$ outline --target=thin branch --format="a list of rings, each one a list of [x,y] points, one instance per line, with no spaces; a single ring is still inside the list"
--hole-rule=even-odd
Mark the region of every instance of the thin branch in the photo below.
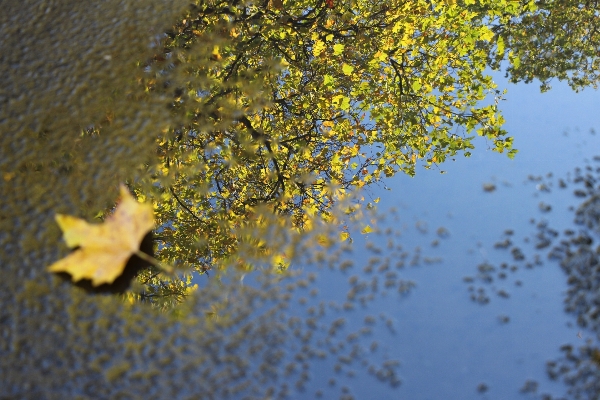
[[[186,204],[182,202],[175,192],[174,191],[172,187],[169,187],[169,189],[179,204],[191,215],[197,220],[201,222],[203,222],[203,220],[190,210]]]

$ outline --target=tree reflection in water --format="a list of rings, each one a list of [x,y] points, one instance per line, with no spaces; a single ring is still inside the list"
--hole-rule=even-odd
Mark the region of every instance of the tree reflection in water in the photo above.
[[[480,304],[487,304],[491,299],[490,290],[495,290],[492,284],[495,280],[506,279],[507,274],[518,272],[520,267],[531,268],[542,265],[545,258],[558,262],[565,273],[568,288],[565,294],[564,308],[567,313],[573,316],[580,331],[577,338],[582,339],[583,344],[565,344],[560,347],[562,357],[547,362],[547,374],[550,379],[560,381],[567,385],[566,398],[581,399],[594,399],[600,397],[600,248],[598,242],[600,232],[600,168],[588,165],[584,168],[578,168],[565,179],[561,178],[552,183],[552,173],[544,177],[529,176],[529,181],[534,181],[537,190],[549,192],[551,187],[563,189],[573,185],[573,196],[585,199],[577,208],[571,207],[575,214],[574,222],[576,226],[572,229],[566,229],[561,234],[545,220],[536,223],[536,234],[528,240],[538,253],[531,259],[527,259],[521,249],[513,244],[512,237],[513,231],[506,231],[502,239],[494,245],[498,249],[509,249],[513,259],[498,266],[485,263],[478,266],[476,276],[464,278],[469,285],[472,300]],[[535,393],[540,385],[536,381],[527,380],[520,391],[526,393]],[[542,393],[541,398],[548,400],[558,398]],[[476,283],[482,284],[479,288],[474,287]],[[503,295],[496,290],[498,297]],[[597,156],[594,161],[600,161]]]
[[[574,181],[583,185],[587,199],[577,208],[575,221],[580,228],[580,234],[568,236],[552,249],[550,256],[559,260],[563,270],[567,275],[568,288],[565,299],[565,310],[576,318],[577,325],[590,335],[582,345],[577,346],[567,345],[562,346],[563,357],[555,361],[548,362],[547,368],[550,379],[562,379],[569,387],[568,393],[570,398],[583,399],[599,398],[600,392],[600,253],[600,249],[597,245],[597,240],[600,233],[600,188],[595,185],[597,178],[589,173],[578,175]]]
[[[0,21],[3,45],[0,79],[1,184],[0,229],[2,276],[0,283],[0,395],[11,398],[175,398],[284,397],[306,390],[310,372],[325,356],[335,360],[330,371],[312,375],[335,387],[334,374],[354,375],[354,366],[365,369],[386,385],[398,386],[395,360],[386,360],[375,342],[365,348],[355,343],[361,335],[368,335],[378,318],[367,315],[356,332],[345,326],[343,314],[365,304],[390,288],[402,296],[411,285],[394,274],[385,260],[368,262],[369,279],[352,278],[339,286],[349,291],[341,303],[327,303],[306,287],[313,282],[310,274],[304,277],[271,275],[256,277],[257,285],[239,285],[239,276],[208,285],[172,314],[161,313],[141,303],[128,304],[115,297],[90,296],[50,275],[45,268],[64,254],[53,218],[57,211],[92,218],[112,203],[118,182],[140,183],[155,166],[157,133],[173,131],[173,142],[179,142],[177,130],[185,116],[210,117],[214,114],[182,102],[182,95],[204,96],[202,90],[185,93],[181,88],[201,88],[214,84],[205,73],[174,68],[182,59],[197,67],[198,57],[204,57],[206,70],[215,70],[225,40],[218,26],[203,38],[204,51],[183,51],[170,60],[148,45],[150,35],[160,35],[188,2],[151,1],[142,6],[114,0],[98,2],[6,2]],[[460,136],[437,130],[434,139],[424,135],[430,125],[423,125],[416,138],[414,124],[424,113],[420,94],[437,93],[438,89],[415,80],[408,95],[402,87],[404,62],[391,61],[387,73],[399,76],[393,97],[375,88],[384,112],[381,122],[393,129],[392,135],[383,135],[390,150],[406,140],[396,129],[405,129],[421,157],[431,153],[431,164],[458,150],[470,148]],[[472,79],[485,69],[482,43],[474,43],[480,29],[470,33],[471,42],[458,39],[468,25],[448,22],[463,49],[470,42],[479,62],[464,61],[468,71],[457,76],[466,81],[456,86],[435,69],[431,78],[458,97],[437,104],[425,122],[437,126],[447,120],[453,133],[457,123],[495,138],[502,132],[494,108],[486,106],[473,116],[474,106],[491,81],[482,75],[475,86]],[[317,57],[311,44],[314,39],[299,41],[311,66],[330,61],[341,87],[348,93],[351,81],[358,87],[372,82],[329,57]],[[433,28],[434,39],[422,38],[430,54],[414,51],[415,59],[430,63],[433,46],[452,73],[457,67],[447,57],[457,55],[442,44],[455,38]],[[328,241],[322,237],[307,237],[307,246],[297,249],[313,256],[315,265],[337,265],[343,274],[349,264],[329,259],[314,244]],[[216,109],[229,104],[227,111],[216,115],[218,128],[239,111],[237,99],[223,97],[223,104],[209,104]],[[449,21],[436,16],[422,17],[431,8],[424,1],[416,8],[397,4],[415,14],[414,23]],[[402,159],[367,160],[378,173],[390,175],[389,165],[404,165]],[[315,112],[312,87],[322,88],[319,71],[299,108]],[[285,182],[272,154],[264,160],[278,173],[264,172],[277,189]],[[271,92],[260,89],[249,103],[258,105],[270,103]],[[238,121],[271,152],[245,116]],[[172,188],[158,195],[173,194],[173,202],[186,211],[187,207]],[[380,52],[369,68],[378,76],[384,54]],[[318,389],[314,395],[335,391],[348,398],[349,388]],[[165,64],[164,68],[139,68],[148,58]],[[303,16],[298,28],[281,33],[308,34]],[[214,20],[231,13],[229,2],[221,2],[226,12],[213,14]],[[179,115],[164,106],[174,95]],[[272,241],[285,239],[280,232],[266,236],[253,235]],[[374,15],[386,19],[388,14],[374,2]],[[491,0],[488,4],[504,18],[506,10]],[[301,318],[290,310],[295,303],[305,308]],[[257,174],[248,173],[248,188],[255,188]],[[357,177],[369,177],[373,171],[357,167]],[[354,135],[346,120],[339,133]],[[300,87],[306,87],[307,74],[297,74]],[[272,17],[275,24],[289,24],[290,18]],[[368,143],[374,144],[378,134],[369,128]],[[416,152],[405,155],[409,166],[415,164]],[[508,151],[510,139],[493,143]],[[281,150],[281,166],[293,153]],[[390,99],[395,100],[401,113],[391,112]],[[405,121],[409,103],[414,101],[413,114]],[[323,6],[319,18],[330,28]],[[322,165],[333,165],[334,156],[322,159]],[[214,238],[217,226],[208,226],[209,238]],[[468,114],[455,112],[457,100]],[[280,41],[269,32],[265,43]],[[378,50],[365,42],[365,54]],[[512,35],[507,24],[502,33],[507,39]],[[337,108],[349,108],[348,101],[337,102]],[[263,64],[253,72],[264,78]],[[347,53],[364,61],[359,50]],[[204,199],[206,194],[200,186],[195,194]],[[326,108],[332,103],[329,94],[323,98]],[[348,44],[358,44],[353,36],[347,36]],[[420,38],[427,30],[412,29]],[[153,182],[146,182],[146,189],[157,189]],[[221,195],[227,202],[234,190]],[[364,17],[369,32],[373,21]],[[188,168],[201,176],[204,170]],[[360,39],[373,39],[373,35],[361,35]],[[264,36],[252,34],[251,42]],[[234,57],[233,66],[244,64]],[[161,233],[165,241],[168,223]],[[520,54],[531,59],[529,50]],[[282,131],[274,124],[273,133]]]

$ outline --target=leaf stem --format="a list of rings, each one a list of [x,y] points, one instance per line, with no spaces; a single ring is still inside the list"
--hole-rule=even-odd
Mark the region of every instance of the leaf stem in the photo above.
[[[168,274],[173,274],[173,267],[167,264],[162,263],[158,260],[151,256],[145,253],[140,250],[137,250],[134,254],[143,260],[160,269],[164,272]]]

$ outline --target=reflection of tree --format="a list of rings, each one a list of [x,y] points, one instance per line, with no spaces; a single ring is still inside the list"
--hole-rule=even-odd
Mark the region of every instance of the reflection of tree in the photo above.
[[[187,85],[191,80],[201,88],[222,85],[214,79],[221,62],[232,62],[230,38],[208,34],[193,48],[180,47],[167,58],[160,51],[151,58],[163,67],[150,63],[145,70],[156,73],[149,79],[134,61],[145,54],[149,34],[159,32],[163,20],[186,1],[148,1],[143,5],[114,0],[84,2],[67,0],[44,4],[36,2],[6,2],[0,17],[1,46],[0,147],[1,186],[0,251],[3,273],[0,283],[0,384],[3,396],[14,398],[242,398],[291,397],[305,385],[311,368],[326,354],[334,355],[344,370],[349,362],[362,365],[383,381],[396,386],[395,362],[370,363],[378,350],[375,341],[369,351],[356,346],[354,331],[342,338],[340,324],[323,318],[347,307],[321,303],[321,295],[308,287],[315,284],[312,276],[289,284],[291,277],[248,285],[210,284],[172,315],[157,312],[138,302],[124,303],[112,297],[91,296],[52,277],[44,268],[65,254],[53,218],[55,212],[76,213],[89,219],[116,198],[116,182],[127,180],[139,189],[138,196],[155,199],[163,224],[155,236],[173,244],[169,250],[191,256],[203,249],[192,228],[198,228],[221,241],[226,254],[229,215],[219,214],[220,204],[206,203],[207,214],[196,214],[206,225],[201,225],[181,203],[198,208],[215,177],[203,167],[226,160],[216,134],[210,143],[216,145],[200,164],[194,150],[193,130],[182,130],[180,140],[174,127],[193,125],[196,115],[209,125],[198,132],[230,132],[237,108],[226,104],[232,99],[223,94],[220,115],[204,113],[210,105],[208,93],[194,98]],[[427,95],[402,79],[402,63],[389,70],[393,98],[413,102],[407,113],[397,117],[398,106],[382,110],[381,123],[389,127],[405,116],[408,124],[414,124]],[[262,170],[277,171],[265,142],[255,141],[241,119],[235,126],[240,142],[253,143],[255,152],[242,159],[256,162],[245,178],[248,183],[281,189],[278,178]],[[425,29],[408,34],[400,29],[403,39],[415,42],[415,63],[435,62],[437,40],[425,41]],[[380,7],[407,6],[407,19],[398,18],[399,24],[426,23],[439,18],[429,13],[430,2],[387,2]],[[297,1],[298,6],[313,10],[289,29],[305,36],[304,26],[327,12],[320,2]],[[409,145],[424,146],[424,154],[446,144],[441,137],[412,135],[407,124]],[[260,32],[258,23],[242,43],[250,47],[256,42],[276,43],[283,38]],[[362,304],[378,286],[352,280],[352,293]],[[150,93],[168,90],[181,114],[165,112],[163,98],[138,89],[141,81]],[[242,113],[255,125],[254,115],[261,117],[263,94],[251,90],[258,101]],[[273,147],[277,137],[266,119],[257,118],[273,149],[285,156],[287,150]],[[234,84],[267,74],[267,65],[255,65]],[[345,9],[338,17],[342,23],[368,23]],[[229,16],[239,2],[217,9],[212,19]],[[276,11],[248,6],[248,15],[255,19]],[[356,77],[331,71],[343,90],[345,78],[357,85]],[[449,32],[447,44],[459,46],[474,36],[455,37]],[[306,304],[304,316],[292,315],[288,310],[295,304]],[[418,80],[420,72],[410,59],[403,68],[414,67],[407,75]],[[449,24],[456,26],[465,8],[461,3]],[[367,37],[349,29],[346,43]],[[172,129],[156,147],[155,134]],[[380,44],[366,41],[359,55]],[[427,77],[447,83],[433,68]],[[229,205],[223,190],[213,198]],[[296,76],[297,82],[309,84],[311,76]],[[373,91],[380,102],[390,93]],[[170,231],[180,227],[187,235],[177,236]],[[234,245],[247,244],[250,251],[255,243],[251,239]],[[390,11],[380,8],[373,21]],[[149,161],[158,151],[162,162]],[[87,126],[100,127],[96,134],[80,134],[94,131]],[[376,165],[371,165],[365,176],[375,173]],[[296,41],[297,49],[310,49]],[[398,291],[404,292],[407,286],[398,284]],[[390,35],[392,46],[399,36]],[[374,316],[364,322],[371,327]],[[148,181],[147,171],[157,180]],[[378,33],[379,25],[367,33]],[[369,2],[357,2],[363,9]],[[309,255],[315,246],[304,249]]]
[[[592,339],[586,340],[585,344],[581,346],[566,345],[560,348],[564,354],[563,358],[548,363],[548,374],[553,379],[562,379],[569,387],[569,398],[584,399],[598,398],[600,392],[600,248],[594,248],[593,243],[600,233],[600,195],[594,185],[595,179],[588,173],[586,176],[579,175],[575,180],[584,183],[589,198],[579,206],[576,212],[576,222],[581,226],[582,230],[579,235],[564,240],[552,250],[551,255],[559,260],[562,268],[567,275],[568,289],[565,300],[565,310],[575,316],[577,324],[580,328],[592,333]]]
[[[417,1],[408,8],[404,1],[339,3],[332,9],[323,2],[259,3],[252,5],[215,1],[195,5],[169,30],[163,52],[146,63],[158,78],[148,81],[150,91],[165,91],[174,98],[170,108],[179,121],[159,142],[160,167],[151,171],[154,180],[139,191],[155,200],[160,227],[157,235],[159,257],[188,270],[203,272],[220,264],[238,250],[242,239],[238,229],[252,223],[255,206],[265,203],[270,211],[292,217],[293,229],[311,229],[315,219],[331,220],[331,210],[349,190],[373,184],[400,171],[414,175],[418,160],[431,167],[458,153],[470,154],[472,134],[487,135],[496,151],[511,151],[511,140],[501,128],[503,121],[495,105],[482,104],[488,94],[499,96],[491,79],[484,74],[490,52],[503,59],[509,56],[500,51],[501,46],[522,56],[524,44],[515,36],[523,23],[528,29],[538,29],[546,12],[503,2],[487,2],[469,7],[451,1],[434,6]],[[271,258],[273,249],[258,239],[253,244]],[[173,79],[162,82],[160,76],[169,69],[177,71]],[[570,49],[554,46],[564,60],[572,56]],[[584,13],[571,6],[569,15],[578,21]],[[160,286],[161,282],[145,274],[142,279]],[[530,78],[512,72],[516,80]],[[560,74],[552,70],[539,78]],[[562,7],[548,2],[547,8]]]
[[[561,347],[563,358],[547,362],[547,374],[553,380],[562,380],[568,387],[568,398],[583,399],[597,399],[600,395],[600,246],[595,245],[600,234],[600,188],[597,184],[599,180],[600,169],[588,165],[585,169],[579,168],[567,180],[559,179],[556,185],[545,178],[551,179],[552,173],[545,177],[529,175],[529,180],[535,182],[537,190],[548,192],[554,187],[563,190],[573,183],[573,194],[578,198],[586,198],[575,211],[575,222],[579,229],[566,229],[561,236],[545,219],[536,224],[537,233],[528,241],[538,251],[547,253],[548,259],[559,262],[562,269],[565,273],[568,287],[564,301],[565,311],[575,317],[576,323],[582,332],[591,333],[591,337],[581,345],[568,344]],[[543,253],[535,254],[533,260],[525,256],[524,252],[513,244],[513,230],[508,230],[505,234],[505,238],[494,245],[499,249],[511,249],[514,265],[504,262],[499,267],[486,262],[479,265],[477,276],[464,278],[470,284],[471,298],[481,304],[487,304],[492,298],[487,294],[490,289],[503,298],[502,290],[497,290],[494,284],[506,280],[509,274],[516,273],[521,267],[532,268],[542,265]],[[535,393],[538,388],[537,382],[527,381],[521,390],[526,393]],[[483,284],[477,290],[473,283]],[[542,395],[544,399],[552,399],[550,395]],[[521,285],[521,281],[516,279],[515,284]],[[501,322],[508,322],[508,318],[503,321],[501,316]],[[600,161],[598,156],[593,160]]]
[[[576,91],[591,85],[597,87],[600,77],[600,55],[598,45],[600,41],[600,31],[598,30],[599,6],[597,1],[562,0],[541,0],[534,3],[540,11],[522,16],[518,23],[494,24],[492,29],[499,37],[495,42],[497,53],[492,65],[499,66],[499,62],[507,57],[510,62],[507,72],[512,80],[530,82],[537,77],[542,83],[542,90],[550,89],[550,81],[554,78],[567,81]],[[527,2],[531,5],[535,2]]]
[[[586,198],[575,212],[575,222],[579,227],[578,231],[567,229],[562,236],[544,220],[536,224],[537,232],[531,241],[536,250],[544,252],[548,251],[548,259],[558,261],[567,276],[568,288],[564,302],[566,311],[574,316],[577,324],[583,331],[592,333],[592,339],[587,339],[581,347],[568,344],[561,347],[563,358],[547,362],[548,376],[553,380],[560,380],[568,385],[568,398],[583,399],[599,398],[600,392],[600,247],[595,247],[594,243],[600,233],[600,193],[596,184],[598,179],[590,165],[584,170],[577,168],[574,175],[568,181],[580,187],[573,190],[575,197]],[[479,272],[476,278],[468,278],[469,282],[479,281],[487,286],[497,280],[507,279],[507,271],[516,272],[519,268],[517,264],[529,268],[542,264],[540,254],[536,254],[534,263],[528,262],[523,252],[517,247],[513,247],[511,253],[516,264],[511,266],[503,262],[499,268],[486,263],[478,266]],[[541,177],[530,176],[530,180],[535,182],[538,190],[550,191],[551,187],[557,186],[563,190],[568,184],[562,179],[558,180],[558,186],[546,181]],[[475,296],[474,288],[470,287],[473,299],[485,304],[490,300],[484,288],[480,288],[479,297]],[[522,392],[537,392],[537,383],[529,380],[523,388]],[[514,244],[509,237],[494,246],[498,248],[509,248]],[[546,399],[551,399],[550,395],[542,395]],[[512,236],[512,230],[506,234]]]
[[[373,184],[400,171],[413,174],[418,159],[430,166],[472,148],[470,133],[489,136],[496,151],[510,151],[512,140],[506,137],[496,105],[482,104],[488,94],[498,94],[491,79],[484,74],[486,51],[476,43],[493,37],[485,25],[488,17],[507,22],[511,15],[495,7],[458,13],[464,9],[450,3],[433,8],[426,2],[416,2],[408,8],[403,1],[338,3],[333,10],[324,3],[290,2],[279,8],[266,1],[252,5],[215,1],[194,5],[169,32],[163,53],[148,61],[147,67],[156,72],[157,80],[149,80],[149,91],[165,91],[174,98],[170,109],[181,122],[160,139],[158,151],[162,165],[151,172],[154,179],[139,192],[153,198],[160,226],[157,233],[158,256],[173,264],[203,273],[231,256],[244,241],[254,240],[253,246],[261,249],[266,257],[273,257],[271,245],[257,238],[244,240],[239,230],[252,225],[257,205],[265,205],[270,212],[291,217],[293,229],[310,230],[316,219],[332,222],[332,207],[343,199],[349,189]],[[160,84],[163,71],[174,68],[176,78]]]

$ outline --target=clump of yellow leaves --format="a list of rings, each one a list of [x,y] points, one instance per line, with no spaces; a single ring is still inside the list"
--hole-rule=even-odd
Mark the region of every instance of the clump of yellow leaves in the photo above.
[[[129,258],[135,255],[152,264],[157,265],[158,261],[139,250],[143,238],[154,226],[153,209],[151,205],[139,203],[124,185],[120,185],[120,200],[113,214],[106,218],[105,222],[101,224],[91,224],[81,219],[67,215],[57,214],[55,218],[64,234],[64,239],[70,248],[80,247],[72,253],[48,267],[51,272],[66,272],[70,274],[74,282],[84,279],[90,279],[93,286],[113,283],[123,272]]]

